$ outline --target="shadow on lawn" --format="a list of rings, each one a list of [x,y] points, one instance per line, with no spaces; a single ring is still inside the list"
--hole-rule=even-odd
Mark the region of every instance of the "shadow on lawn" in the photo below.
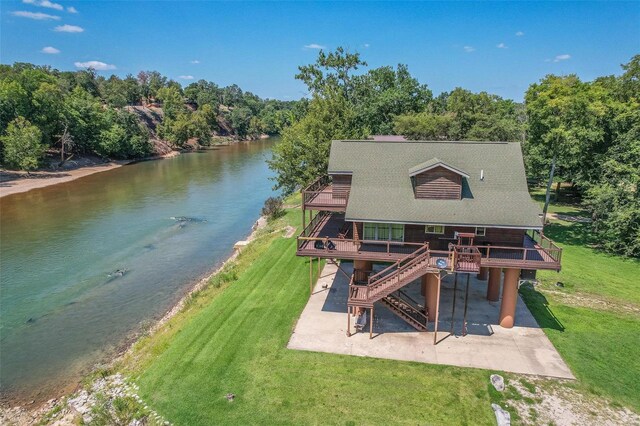
[[[557,330],[563,332],[565,328],[561,321],[555,315],[549,306],[549,303],[546,297],[535,289],[533,285],[529,284],[525,284],[520,287],[520,294],[525,303],[541,328],[547,328]]]
[[[581,246],[587,246],[595,244],[596,242],[591,232],[591,224],[589,223],[572,222],[568,224],[560,223],[553,223],[546,225],[544,231],[545,235],[554,241],[563,244]]]

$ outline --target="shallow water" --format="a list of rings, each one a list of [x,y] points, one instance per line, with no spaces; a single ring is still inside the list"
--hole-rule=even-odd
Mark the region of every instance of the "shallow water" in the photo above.
[[[80,377],[96,364],[105,360],[137,330],[146,323],[162,316],[197,280],[220,264],[231,252],[234,243],[247,235],[258,216],[264,200],[272,194],[271,172],[265,164],[274,141],[268,140],[220,148],[216,150],[182,155],[171,159],[138,163],[66,183],[5,197],[0,200],[0,386],[4,401],[44,400],[76,384]]]

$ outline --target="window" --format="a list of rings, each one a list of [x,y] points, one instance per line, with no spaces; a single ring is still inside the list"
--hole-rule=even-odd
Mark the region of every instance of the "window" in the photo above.
[[[404,225],[400,224],[389,224],[381,223],[383,224],[369,223],[365,222],[363,226],[363,240],[381,240],[400,241],[404,241]]]
[[[429,234],[443,234],[445,233],[445,229],[444,225],[426,225],[425,232]]]
[[[478,236],[485,236],[486,234],[486,228],[484,227],[476,227],[475,230],[475,235]]]

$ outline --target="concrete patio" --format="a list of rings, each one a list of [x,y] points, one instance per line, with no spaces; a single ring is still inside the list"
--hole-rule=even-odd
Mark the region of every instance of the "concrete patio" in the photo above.
[[[369,325],[364,326],[366,331],[347,337],[347,302],[348,280],[333,264],[327,264],[322,273],[289,341],[288,348],[293,349],[382,358],[479,368],[568,379],[575,379],[570,370],[537,323],[522,300],[518,298],[514,328],[504,329],[498,325],[500,302],[490,302],[486,300],[487,281],[479,281],[473,274],[470,280],[467,320],[467,336],[462,336],[466,275],[460,273],[456,296],[456,307],[453,325],[453,334],[450,333],[453,295],[453,275],[446,276],[442,282],[437,342],[434,346],[433,322],[429,324],[429,332],[418,332],[378,302],[374,308],[373,339],[369,339]],[[424,303],[424,297],[420,295],[420,279],[403,289],[416,301]],[[352,263],[342,263],[341,268],[350,275],[352,269]]]

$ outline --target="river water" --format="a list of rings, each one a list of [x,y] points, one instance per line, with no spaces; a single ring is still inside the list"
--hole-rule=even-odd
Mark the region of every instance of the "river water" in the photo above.
[[[103,362],[140,328],[161,316],[186,293],[196,280],[210,272],[230,255],[234,243],[248,235],[266,198],[272,195],[271,172],[266,165],[274,140],[243,143],[204,152],[186,154],[167,160],[144,162],[93,175],[74,181],[1,198],[0,204],[0,390],[4,401],[40,401],[69,390],[97,363]]]

